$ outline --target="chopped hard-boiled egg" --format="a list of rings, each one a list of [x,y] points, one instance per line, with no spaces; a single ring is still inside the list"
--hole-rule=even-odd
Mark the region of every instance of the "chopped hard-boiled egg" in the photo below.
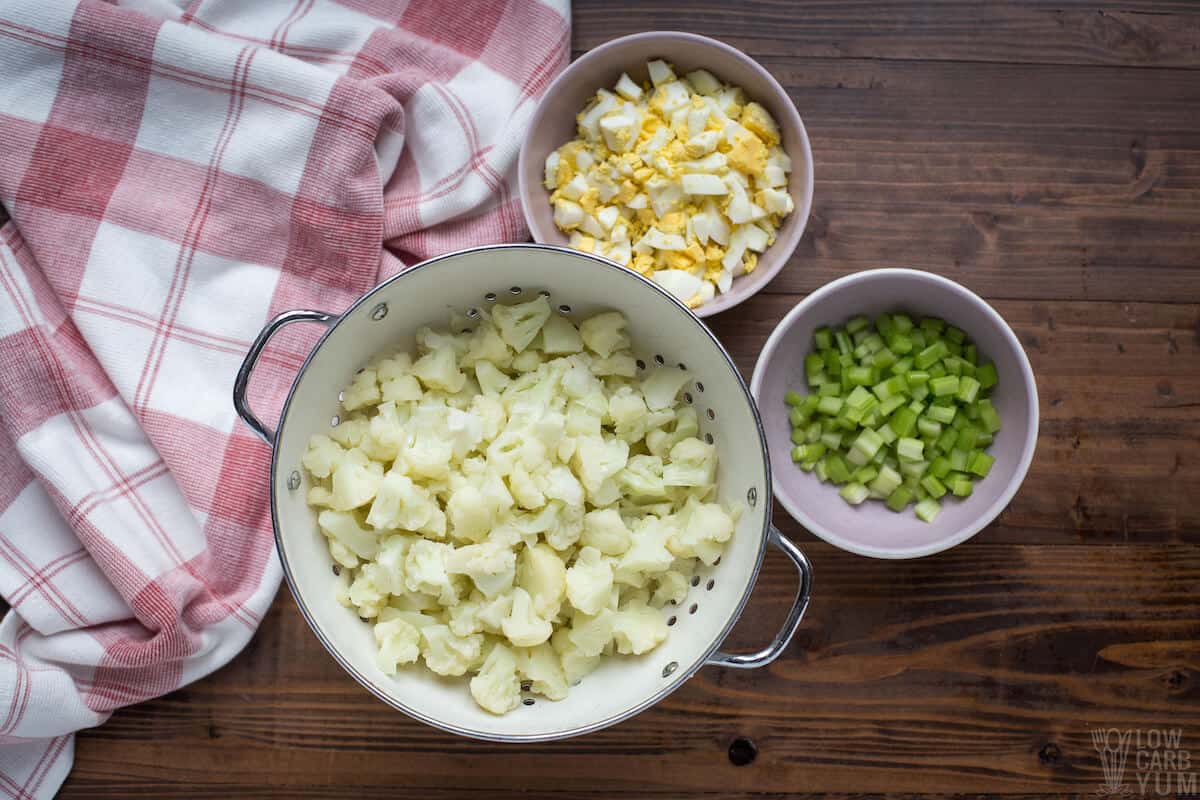
[[[640,83],[623,73],[611,91],[602,88],[577,118],[578,137],[547,156],[544,179],[554,211],[554,222],[576,249],[601,255],[648,276],[693,308],[728,290],[736,276],[754,271],[760,254],[774,242],[776,231],[795,205],[786,188],[792,161],[782,149],[779,127],[765,107],[745,97],[742,89],[724,84],[707,70],[695,70],[679,78],[670,64],[659,59],[646,64],[649,81]]]

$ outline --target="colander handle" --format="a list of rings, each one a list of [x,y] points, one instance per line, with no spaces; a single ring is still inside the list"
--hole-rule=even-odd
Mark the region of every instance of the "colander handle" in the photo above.
[[[261,438],[270,446],[274,445],[275,431],[267,427],[253,412],[249,407],[246,396],[250,377],[264,348],[277,331],[291,323],[304,321],[321,323],[327,326],[337,319],[336,315],[314,310],[291,310],[282,313],[270,320],[262,329],[252,344],[238,371],[233,388],[233,403],[236,411],[243,421]]]
[[[793,561],[799,572],[799,583],[792,606],[781,629],[770,644],[758,652],[747,654],[731,654],[718,651],[707,660],[706,664],[733,668],[750,669],[766,666],[778,658],[788,646],[799,626],[809,602],[812,580],[812,568],[807,558],[797,546],[771,525],[768,539],[771,544],[778,548]]]

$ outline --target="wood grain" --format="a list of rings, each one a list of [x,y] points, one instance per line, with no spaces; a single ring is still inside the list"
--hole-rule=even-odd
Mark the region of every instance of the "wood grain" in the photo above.
[[[1180,727],[1190,752],[1200,757],[1200,105],[1200,6],[1190,2],[838,2],[637,2],[575,1],[573,49],[578,53],[616,35],[657,28],[686,29],[723,38],[759,59],[788,88],[808,127],[815,156],[816,196],[807,234],[786,270],[762,295],[711,322],[747,377],[771,327],[806,293],[840,274],[878,266],[903,265],[938,271],[981,293],[1009,320],[1028,351],[1037,376],[1042,420],[1037,455],[1021,492],[995,523],[954,551],[913,562],[878,562],[845,554],[812,538],[776,508],[776,521],[811,555],[816,571],[815,600],[786,657],[760,672],[705,669],[663,703],[617,728],[565,743],[514,747],[454,739],[390,711],[354,684],[322,651],[284,590],[251,645],[223,670],[165,698],[118,712],[106,725],[79,736],[76,766],[62,797],[530,797],[720,798],[910,796],[1094,797],[1103,779],[1090,729]],[[783,559],[772,555],[729,645],[749,649],[768,639],[781,621],[795,578]],[[758,747],[753,763],[735,767],[729,748],[743,737]]]

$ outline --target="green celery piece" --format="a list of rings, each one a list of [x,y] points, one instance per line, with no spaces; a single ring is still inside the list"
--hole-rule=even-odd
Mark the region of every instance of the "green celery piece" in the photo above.
[[[959,378],[957,391],[955,395],[957,399],[965,403],[969,403],[974,402],[981,387],[980,382],[974,377],[964,376]]]
[[[798,427],[803,425],[808,421],[809,417],[803,413],[802,409],[798,406],[794,406],[789,409],[789,421],[793,427]]]
[[[961,358],[963,351],[963,345],[950,340],[945,340],[949,355],[957,358]]]
[[[944,341],[938,339],[938,341],[922,350],[917,354],[914,360],[915,366],[919,369],[926,369],[938,362],[948,354],[948,350]]]
[[[905,461],[901,460],[898,469],[903,476],[919,479],[925,474],[929,464],[925,461]]]
[[[953,420],[956,414],[956,408],[952,405],[940,405],[936,402],[928,408],[926,414],[932,419],[943,424],[950,424]]]
[[[855,349],[857,349],[867,337],[874,333],[868,327],[855,332],[850,336]]]
[[[914,346],[911,337],[903,333],[893,331],[887,338],[886,342],[889,349],[895,353],[902,356],[912,352]]]
[[[968,345],[964,348],[964,352],[963,356],[965,360],[973,366],[977,364],[977,347],[973,343]]]
[[[800,446],[794,449],[801,451],[801,461],[814,461],[820,458],[825,454],[826,450],[824,445],[818,442],[814,443],[810,443]]]
[[[886,503],[888,508],[895,512],[899,512],[905,509],[912,499],[913,494],[907,487],[901,486],[893,491],[888,497]]]
[[[841,387],[835,383],[827,383],[821,385],[816,392],[818,399],[826,397],[836,397],[841,395]]]
[[[901,333],[907,333],[913,330],[914,324],[911,318],[905,314],[894,314],[891,318],[895,330]]]
[[[882,466],[878,471],[877,476],[867,485],[871,490],[885,497],[887,497],[898,488],[902,485],[902,476],[895,470],[886,466]]]
[[[814,333],[814,345],[816,350],[827,350],[833,348],[833,335],[830,327],[820,327]]]
[[[914,399],[909,405],[908,408],[915,414],[919,415],[923,413],[926,408],[925,404],[919,400]]]
[[[951,341],[962,345],[966,338],[965,333],[960,329],[954,326],[950,326],[945,329],[944,335]]]
[[[894,395],[887,400],[881,402],[877,410],[878,414],[882,417],[888,417],[898,408],[906,404],[907,398],[902,395]]]
[[[835,342],[840,353],[844,354],[850,354],[852,351],[851,341],[849,336],[845,331],[839,330],[834,333]]]
[[[919,370],[912,370],[905,374],[906,383],[910,388],[927,384],[931,376],[927,371]]]
[[[951,355],[946,358],[942,362],[946,369],[948,374],[961,376],[964,366],[966,362],[961,358]]]
[[[896,444],[897,454],[902,461],[922,461],[924,454],[924,443],[917,439],[906,437],[901,437]]]
[[[843,436],[841,433],[833,432],[826,432],[821,435],[820,442],[825,445],[827,449],[837,449],[841,447]]]
[[[979,381],[982,389],[986,390],[991,388],[996,384],[998,377],[996,368],[994,363],[989,362],[978,367],[976,371],[976,377]]]
[[[885,445],[889,445],[895,442],[898,437],[889,423],[886,423],[876,429],[876,432],[883,441]]]
[[[922,415],[918,420],[917,425],[917,429],[922,438],[928,438],[935,439],[942,433],[942,428],[941,423]]]
[[[866,415],[863,416],[859,424],[865,427],[874,429],[879,426],[880,416],[878,412],[878,405],[869,410]]]
[[[968,460],[968,471],[980,477],[986,477],[989,473],[996,458],[983,452],[977,452]]]
[[[844,460],[840,454],[836,453],[827,453],[825,459],[827,472],[831,481],[840,485],[849,481],[850,477],[850,472]]]
[[[842,366],[840,357],[836,350],[830,349],[822,351],[822,355],[825,370],[828,374],[836,376],[841,374]]]
[[[913,343],[914,351],[918,352],[934,341],[936,337],[928,337],[925,332],[918,328],[914,328],[908,334]]]
[[[978,448],[983,448],[990,447],[994,441],[993,435],[985,432],[979,432],[976,438],[976,442],[975,446]]]
[[[890,367],[889,370],[893,375],[904,375],[910,372],[913,364],[913,358],[910,356],[905,356]]]
[[[953,473],[949,477],[946,483],[952,494],[958,497],[967,497],[973,492],[973,483],[969,477],[958,473]]]
[[[843,374],[846,378],[851,386],[869,386],[872,382],[872,371],[870,367],[866,366],[855,366],[844,371]]]
[[[799,407],[806,416],[811,416],[816,410],[820,397],[814,394],[810,394],[805,396]]]
[[[864,412],[872,407],[878,402],[869,390],[861,386],[856,386],[845,398],[847,405],[852,408],[860,409]]]
[[[829,381],[826,375],[823,371],[818,373],[807,375],[807,385],[811,388],[819,387]]]
[[[979,415],[979,420],[988,434],[994,434],[1001,429],[1001,422],[999,414],[991,405],[981,407]]]
[[[920,326],[923,331],[926,331],[927,335],[940,335],[947,325],[942,319],[934,317],[925,317],[920,320]]]
[[[866,328],[869,324],[869,319],[865,316],[860,315],[852,318],[845,324],[845,329],[848,333],[853,334]]]
[[[885,401],[894,396],[907,394],[908,389],[908,385],[906,380],[903,375],[895,375],[875,385],[872,390],[880,401]]]
[[[796,463],[802,462],[804,460],[803,455],[803,449],[804,445],[797,445],[791,449],[791,460]]]
[[[873,465],[869,464],[861,467],[852,474],[851,478],[853,482],[868,484],[876,478],[878,474],[878,470]]]
[[[819,413],[831,416],[837,415],[841,411],[843,404],[843,400],[839,397],[822,397],[818,404],[817,411]]]
[[[814,471],[820,481],[825,483],[828,479],[828,475],[826,467],[826,463],[824,459],[822,459],[815,464]]]
[[[909,435],[913,430],[916,424],[918,416],[910,407],[903,407],[896,410],[890,418],[889,425],[898,437],[904,437]]]
[[[881,466],[886,462],[889,456],[889,450],[885,447],[881,447],[880,449],[872,459],[871,463],[877,466]]]
[[[932,378],[929,383],[929,387],[935,397],[954,395],[958,390],[960,382],[958,376],[952,375],[948,375],[940,378]]]
[[[807,441],[806,433],[804,429],[800,427],[794,427],[790,434],[790,439],[793,444],[798,445],[804,445]]]
[[[785,395],[785,403],[790,406],[800,406],[803,402],[803,396],[793,390],[789,390]]]
[[[939,479],[945,478],[950,473],[952,468],[949,459],[944,456],[939,455],[931,462],[928,468],[928,472],[933,476]]]
[[[884,345],[883,339],[877,334],[870,334],[855,348],[854,352],[855,358],[864,359],[868,356],[882,349]]]
[[[879,434],[872,430],[864,429],[852,444],[846,457],[852,463],[859,466],[864,465],[874,457],[884,443]]]
[[[951,427],[957,430],[970,425],[970,421],[966,415],[965,411],[962,413],[958,413],[952,422]]]
[[[919,501],[914,508],[915,513],[918,518],[927,523],[933,523],[941,511],[941,506],[939,502],[931,497]]]
[[[867,499],[869,492],[863,484],[859,483],[847,483],[839,492],[840,496],[848,503],[852,505],[858,505]]]
[[[953,471],[966,471],[967,465],[968,451],[958,448],[954,448],[949,454],[948,458]]]
[[[931,474],[928,474],[921,479],[921,485],[928,493],[932,498],[939,499],[946,494],[947,489],[939,479]]]
[[[978,432],[974,426],[965,426],[959,430],[958,438],[956,444],[956,449],[967,451],[974,449]]]
[[[935,446],[937,450],[943,453],[948,453],[953,449],[957,442],[958,434],[958,430],[952,427],[946,427],[938,438]]]
[[[874,353],[871,357],[871,366],[879,370],[887,369],[894,365],[899,360],[896,354],[886,347],[884,347]]]
[[[881,313],[875,317],[875,328],[884,338],[888,337],[891,333],[893,329],[893,325],[889,315],[885,313]]]
[[[929,496],[925,489],[919,485],[919,482],[913,490],[915,499],[918,503],[929,498]]]
[[[976,378],[976,367],[972,364],[964,359],[962,363],[961,375]]]
[[[805,461],[799,463],[799,467],[802,471],[807,472],[814,472],[816,462],[812,461]]]
[[[824,369],[824,359],[818,353],[809,353],[805,358],[805,367],[806,375],[810,378],[817,374],[820,374]]]
[[[917,385],[911,388],[910,395],[915,401],[921,401],[929,395],[928,383],[923,384]]]
[[[805,428],[805,434],[806,442],[810,443],[819,440],[822,432],[822,427],[820,421],[813,421]]]

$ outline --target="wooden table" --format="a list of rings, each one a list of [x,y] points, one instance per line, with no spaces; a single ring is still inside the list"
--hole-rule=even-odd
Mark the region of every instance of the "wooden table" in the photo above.
[[[382,706],[327,658],[284,589],[252,644],[220,673],[159,700],[127,709],[78,739],[76,766],[62,797],[501,797],[520,791],[524,797],[756,797],[810,794],[1093,794],[1104,780],[1091,728],[1180,728],[1194,771],[1200,771],[1200,86],[1200,6],[1184,2],[1014,4],[701,2],[620,3],[575,2],[575,51],[628,32],[679,27],[721,37],[759,59],[789,89],[808,127],[816,160],[816,207],[792,264],[764,294],[712,323],[747,375],[773,324],[806,293],[841,274],[884,265],[914,266],[945,274],[988,298],[1017,330],[1037,372],[1043,420],[1037,456],[1022,491],[994,525],[951,552],[913,562],[885,563],[845,554],[815,539],[777,510],[779,524],[811,554],[817,579],[812,607],[788,654],[768,669],[752,672],[706,669],[660,706],[618,727],[571,742],[537,746],[484,745],[438,733]],[[776,629],[794,585],[793,570],[773,554],[732,644],[758,645]],[[1132,751],[1125,780],[1138,790]]]

